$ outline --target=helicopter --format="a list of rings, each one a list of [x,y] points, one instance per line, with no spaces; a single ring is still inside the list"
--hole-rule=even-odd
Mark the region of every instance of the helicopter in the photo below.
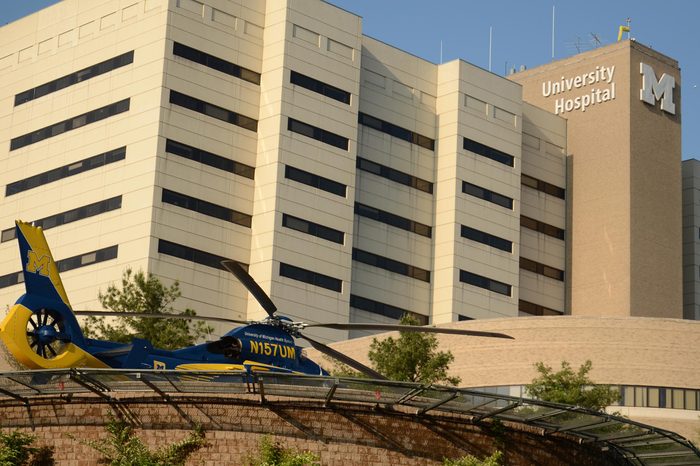
[[[85,337],[76,317],[119,315],[123,314],[98,311],[73,311],[42,228],[17,220],[16,225],[16,237],[18,241],[25,287],[25,292],[12,307],[0,326],[0,339],[15,360],[28,369],[58,369],[78,367],[135,369],[166,369],[220,371],[276,372],[316,375],[329,375],[320,365],[305,356],[295,340],[303,339],[320,352],[345,364],[373,379],[387,379],[383,375],[304,333],[306,328],[352,329],[439,333],[501,338],[513,338],[502,333],[422,326],[364,323],[312,323],[296,322],[277,313],[277,306],[240,263],[230,260],[221,261],[222,266],[236,277],[255,298],[268,315],[265,319],[258,321],[246,321],[217,317],[203,317],[186,315],[129,313],[130,317],[197,319],[230,323],[239,325],[217,340],[173,350],[155,348],[148,339],[134,338],[128,344]]]

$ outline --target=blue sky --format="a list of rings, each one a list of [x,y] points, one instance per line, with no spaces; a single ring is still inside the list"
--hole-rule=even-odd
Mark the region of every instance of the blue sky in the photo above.
[[[583,1],[561,0],[493,0],[489,1],[453,0],[329,0],[333,4],[363,17],[363,30],[366,34],[430,61],[440,63],[442,42],[442,61],[460,58],[487,69],[489,64],[489,28],[493,27],[491,65],[492,72],[503,75],[507,67],[525,65],[530,68],[552,61],[552,7],[555,6],[555,60],[592,48],[597,40],[604,46],[617,40],[618,27],[631,17],[632,38],[678,60],[682,75],[682,110],[683,158],[700,158],[700,43],[696,30],[700,16],[700,0],[589,0]],[[5,24],[57,1],[51,0],[4,1],[0,14],[0,24]]]

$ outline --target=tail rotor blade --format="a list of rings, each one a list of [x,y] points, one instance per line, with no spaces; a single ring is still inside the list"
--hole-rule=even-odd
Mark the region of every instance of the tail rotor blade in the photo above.
[[[337,351],[322,343],[302,334],[300,336],[309,342],[312,346],[312,347],[325,354],[334,358],[373,379],[383,380],[387,380],[386,377],[352,358]]]
[[[225,260],[220,263],[239,280],[255,298],[267,313],[272,318],[277,309],[275,305],[267,294],[257,283],[252,277],[238,262],[230,260]]]
[[[340,330],[379,330],[424,333],[436,333],[499,338],[512,339],[514,338],[505,334],[494,332],[480,331],[452,328],[447,328],[420,326],[393,324],[353,323],[321,323],[317,324],[307,324],[305,328],[316,327],[328,328]]]

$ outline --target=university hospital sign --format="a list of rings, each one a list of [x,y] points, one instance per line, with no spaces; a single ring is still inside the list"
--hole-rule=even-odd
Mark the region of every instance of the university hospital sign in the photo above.
[[[557,115],[575,111],[585,112],[589,107],[602,104],[616,99],[615,66],[611,66],[597,66],[589,71],[573,76],[567,77],[563,76],[558,80],[549,80],[542,83],[542,96],[546,98],[555,96],[554,111]],[[675,78],[664,73],[658,81],[654,70],[648,64],[640,63],[640,73],[642,77],[642,87],[639,99],[650,105],[655,105],[657,100],[661,100],[661,110],[671,114],[675,114],[675,105],[673,101],[673,90],[675,86]],[[584,93],[573,97],[567,97],[569,93],[583,88]]]

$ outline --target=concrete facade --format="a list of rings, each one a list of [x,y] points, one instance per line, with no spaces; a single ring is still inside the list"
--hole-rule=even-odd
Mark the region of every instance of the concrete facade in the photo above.
[[[682,162],[683,241],[683,319],[700,320],[700,162],[696,159],[689,159]]]

